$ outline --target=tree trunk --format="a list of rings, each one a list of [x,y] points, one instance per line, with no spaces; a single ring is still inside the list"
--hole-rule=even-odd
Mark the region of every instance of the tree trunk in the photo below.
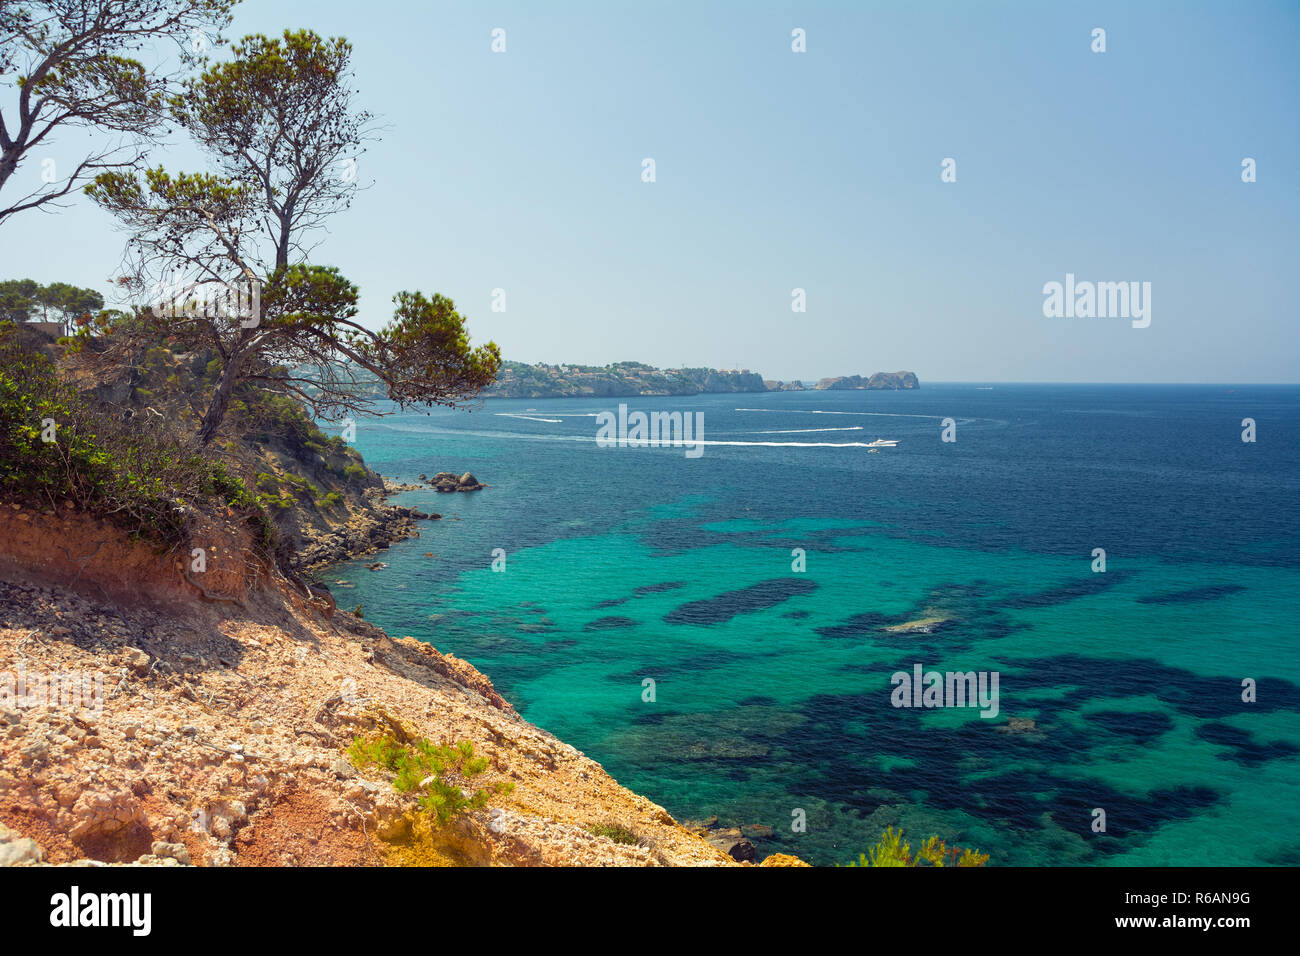
[[[276,272],[287,267],[289,258],[289,249],[291,238],[292,210],[291,205],[286,207],[280,217],[280,234],[276,246]]]
[[[201,424],[198,435],[201,446],[208,446],[224,419],[230,403],[234,385],[236,381],[240,356],[231,355],[223,365],[221,377]]]
[[[13,146],[4,150],[0,155],[0,189],[2,189],[16,170],[18,161],[21,157],[21,148],[15,143]]]

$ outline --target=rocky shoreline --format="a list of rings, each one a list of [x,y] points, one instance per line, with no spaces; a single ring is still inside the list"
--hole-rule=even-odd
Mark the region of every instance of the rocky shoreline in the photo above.
[[[419,483],[399,482],[381,475],[382,487],[367,489],[366,496],[373,504],[373,511],[353,514],[347,523],[330,533],[317,538],[299,552],[305,570],[317,571],[346,560],[372,555],[396,541],[421,536],[416,522],[441,519],[441,515],[422,512],[414,508],[386,504],[388,497],[404,492],[433,490],[440,493],[473,492],[487,487],[471,473],[440,472],[432,476],[421,474]],[[807,862],[785,854],[772,854],[759,862],[757,848],[750,838],[761,839],[771,836],[771,828],[760,824],[729,827],[720,825],[717,815],[702,820],[681,822],[682,829],[701,838],[710,846],[738,864],[769,867],[808,866]],[[367,565],[371,571],[388,567],[383,561]]]
[[[806,862],[788,854],[771,854],[758,863],[758,852],[750,837],[761,839],[771,838],[773,832],[771,827],[761,824],[749,824],[736,827],[721,827],[718,816],[714,815],[704,820],[680,822],[683,828],[701,837],[708,843],[738,863],[755,863],[767,867],[801,867],[810,866]]]
[[[314,572],[344,561],[373,554],[389,547],[393,542],[420,536],[417,521],[439,519],[441,515],[425,513],[413,508],[387,505],[378,501],[372,511],[351,514],[346,523],[327,532],[312,534],[298,553],[299,568],[307,572]]]
[[[421,536],[417,522],[442,518],[439,513],[427,513],[411,507],[387,504],[387,499],[397,493],[432,489],[440,493],[468,492],[481,490],[488,487],[469,472],[458,475],[450,472],[439,472],[431,477],[423,474],[419,477],[425,484],[397,482],[382,476],[383,486],[367,489],[366,498],[370,505],[368,509],[351,513],[346,521],[324,532],[308,533],[307,539],[298,552],[299,567],[305,572],[315,572],[344,561],[372,555],[398,541]]]
[[[752,841],[767,828],[682,827],[660,806],[622,787],[586,756],[520,717],[474,666],[413,638],[395,638],[346,610],[308,596],[269,566],[247,564],[249,532],[233,523],[206,572],[205,585],[221,597],[200,599],[181,562],[73,511],[48,514],[4,509],[0,525],[0,669],[15,672],[13,700],[0,699],[0,863],[14,865],[433,865],[798,866],[799,862],[780,853],[758,862]],[[435,827],[412,793],[397,790],[387,775],[347,757],[354,738],[384,736],[403,742],[468,740],[485,759],[490,804]],[[416,510],[381,503],[402,486],[376,487],[373,513],[354,513],[318,552],[345,555],[376,549],[428,516]],[[73,676],[81,697],[58,702],[45,693],[47,675]],[[51,554],[44,543],[56,537],[66,544],[64,558]]]

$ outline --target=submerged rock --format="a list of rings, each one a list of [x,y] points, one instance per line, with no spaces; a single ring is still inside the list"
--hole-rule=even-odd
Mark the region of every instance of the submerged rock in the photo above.
[[[932,615],[890,626],[880,628],[881,632],[896,634],[914,634],[919,633],[928,634],[949,623],[951,618],[944,615]]]
[[[996,730],[1000,733],[1020,736],[1037,737],[1043,736],[1043,732],[1036,726],[1035,720],[1030,718],[1009,717],[1006,724],[997,726]]]

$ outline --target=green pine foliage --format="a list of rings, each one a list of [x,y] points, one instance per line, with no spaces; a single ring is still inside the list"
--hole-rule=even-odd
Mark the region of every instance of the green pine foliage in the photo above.
[[[453,745],[436,745],[424,738],[404,746],[388,735],[368,741],[357,735],[347,750],[348,758],[357,768],[376,767],[394,774],[392,785],[399,793],[418,793],[417,804],[443,825],[462,812],[487,806],[489,792],[480,788],[466,795],[471,779],[482,774],[488,767],[488,758],[475,755],[473,742],[465,740]],[[497,792],[508,793],[512,785],[493,787]]]
[[[990,856],[975,850],[948,846],[936,836],[928,837],[914,853],[909,844],[904,842],[902,830],[895,831],[892,827],[885,831],[879,842],[865,853],[860,854],[858,861],[847,863],[848,867],[912,867],[937,866],[978,867],[986,864]]]
[[[58,282],[42,285],[30,279],[0,281],[0,317],[16,322],[27,321],[52,321],[71,322],[97,314],[103,310],[104,302],[102,295],[91,289],[79,288],[63,282]]]
[[[630,845],[639,845],[641,841],[633,832],[623,825],[615,823],[605,823],[586,828],[589,832],[596,836],[605,838],[619,844]]]

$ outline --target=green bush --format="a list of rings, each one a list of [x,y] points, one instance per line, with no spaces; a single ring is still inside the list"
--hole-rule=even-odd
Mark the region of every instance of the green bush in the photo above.
[[[190,436],[174,432],[167,424],[156,420],[147,423],[96,411],[67,383],[60,380],[53,362],[41,352],[22,347],[14,324],[0,321],[0,496],[26,496],[50,503],[65,498],[93,516],[109,520],[129,532],[174,549],[186,544],[198,510],[234,509],[256,526],[263,546],[274,537],[263,512],[243,484],[220,463],[203,454]]]
[[[273,393],[242,381],[236,388],[230,410],[237,428],[245,437],[261,443],[278,442],[294,453],[295,457],[303,457],[305,452],[323,455],[329,449],[331,441],[308,416],[302,406],[293,397]]]
[[[596,836],[606,838],[616,843],[627,845],[639,845],[640,841],[628,828],[616,823],[607,823],[587,828],[589,832]]]
[[[391,772],[397,771],[407,751],[391,737],[382,737],[372,741],[367,741],[357,735],[346,752],[355,767],[362,768],[373,765]]]
[[[975,850],[950,847],[936,836],[930,836],[914,854],[909,844],[902,842],[902,830],[896,831],[891,827],[885,831],[877,845],[859,856],[858,861],[847,863],[848,867],[910,867],[937,866],[977,867],[985,865],[990,857]]]
[[[347,750],[350,761],[359,768],[376,766],[395,775],[391,785],[400,793],[419,792],[418,805],[443,824],[466,810],[485,807],[488,799],[488,792],[479,788],[467,797],[464,792],[469,780],[487,770],[488,758],[475,756],[473,743],[465,739],[454,746],[433,744],[423,737],[406,747],[387,735],[371,742],[357,736]]]

